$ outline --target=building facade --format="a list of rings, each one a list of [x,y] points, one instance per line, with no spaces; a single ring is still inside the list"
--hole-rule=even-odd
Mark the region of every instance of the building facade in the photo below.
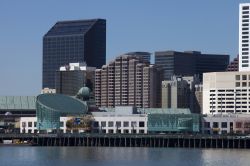
[[[75,96],[80,89],[81,88],[85,86],[87,86],[91,91],[92,92],[94,91],[95,75],[95,67],[87,67],[86,64],[82,63],[71,63],[67,66],[62,66],[59,71],[56,71],[56,76],[55,81],[56,81],[55,85],[56,89],[56,93],[64,94],[66,95]]]
[[[239,71],[239,56],[237,56],[237,57],[233,59],[233,62],[232,60],[228,66],[226,71]]]
[[[250,72],[215,72],[213,73],[204,73],[203,78],[203,114],[215,114],[236,113],[243,113],[250,114]]]
[[[250,19],[250,3],[243,3],[239,5],[239,71],[250,71],[250,53],[249,55],[250,47],[249,37],[250,29],[249,23]]]
[[[219,115],[209,115],[201,118],[201,130],[203,134],[250,134],[250,117],[249,115],[235,114]]]
[[[125,54],[127,55],[131,55],[139,57],[137,58],[143,58],[141,59],[145,61],[143,62],[147,62],[150,63],[151,61],[151,53],[147,52],[140,52],[136,51],[138,52],[129,52]]]
[[[182,77],[174,76],[173,75],[172,80],[166,81],[162,81],[162,108],[189,108],[192,112],[199,113],[200,111],[199,107],[197,105],[199,104],[196,98],[195,93],[195,85],[199,84],[200,83],[198,77],[195,76],[191,77]]]
[[[91,20],[62,21],[56,23],[44,36],[43,39],[43,88],[48,88],[55,89],[55,73],[61,66],[66,65],[70,63],[86,62],[88,66],[98,67],[99,68],[106,63],[106,20],[100,19],[93,19]]]
[[[161,83],[161,69],[154,65],[147,64],[140,58],[136,56],[132,55],[123,55],[118,57],[113,61],[108,64],[103,66],[102,69],[97,69],[95,73],[95,95],[96,105],[99,107],[129,106],[144,107],[148,108],[151,107],[161,107],[161,96],[159,95],[161,90],[160,81]]]
[[[202,54],[201,52],[193,51],[178,52],[176,51],[157,51],[159,52],[155,52],[155,64],[160,66],[162,67],[164,72],[163,79],[166,80],[171,80],[172,75],[184,76],[188,76],[199,75],[200,79],[202,79],[202,73],[209,72],[221,71],[225,71],[229,63],[229,55],[207,54]]]

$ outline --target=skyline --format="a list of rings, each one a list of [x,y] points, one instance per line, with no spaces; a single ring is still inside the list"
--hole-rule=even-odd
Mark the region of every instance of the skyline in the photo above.
[[[47,0],[42,2],[34,2],[30,1],[22,2],[1,2],[0,9],[1,13],[0,18],[3,22],[0,33],[0,53],[1,59],[0,63],[1,67],[0,73],[1,79],[0,95],[35,95],[39,94],[42,87],[42,36],[58,21],[100,18],[107,19],[107,53],[107,63],[115,57],[124,53],[134,51],[147,51],[153,53],[157,51],[174,50],[179,51],[192,50],[215,54],[229,54],[232,60],[238,53],[238,21],[239,4],[248,1],[212,1],[200,3],[196,0],[192,0],[191,3],[179,1],[171,2],[160,1],[156,2],[148,0],[143,3],[138,2],[128,3],[111,0],[103,2],[94,1],[87,1],[83,2],[79,1],[72,2],[62,1],[58,4]]]

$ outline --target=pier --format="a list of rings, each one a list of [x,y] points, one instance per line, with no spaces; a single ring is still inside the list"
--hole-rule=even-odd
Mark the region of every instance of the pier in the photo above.
[[[0,143],[3,143],[4,140],[15,140],[19,139],[21,141],[29,142],[33,145],[40,146],[75,146],[98,147],[153,147],[172,148],[176,147],[181,148],[219,148],[224,149],[228,148],[235,149],[250,149],[250,138],[243,136],[231,136],[209,135],[182,135],[174,134],[176,135],[162,134],[157,135],[153,134],[0,134]]]

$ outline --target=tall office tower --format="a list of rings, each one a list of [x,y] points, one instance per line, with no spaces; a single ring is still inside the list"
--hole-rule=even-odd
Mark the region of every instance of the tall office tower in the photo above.
[[[89,67],[85,65],[87,64],[81,63],[70,63],[69,65],[60,67],[60,70],[56,71],[55,81],[56,93],[58,93],[72,96],[76,96],[76,95],[80,89],[81,88],[85,86],[89,88],[91,91],[92,92],[94,91],[95,75],[95,67]]]
[[[106,63],[106,20],[102,19],[93,19],[89,20],[63,21],[58,22],[44,35],[43,40],[43,88],[55,88],[55,73],[61,66],[79,62],[81,63],[86,62],[88,66],[96,67],[99,68]]]
[[[249,53],[250,49],[249,44],[250,46],[249,38],[250,28],[249,24],[250,18],[250,3],[241,3],[239,7],[239,71],[250,71],[250,55]]]
[[[202,73],[206,72],[221,71],[225,71],[228,65],[229,61],[229,55],[206,54],[201,54],[201,52],[193,51],[178,52],[176,51],[163,51],[159,52],[155,52],[155,64],[160,66],[163,68],[164,74],[163,79],[166,80],[171,80],[172,75],[184,76],[188,76],[199,75],[199,78],[202,79]]]
[[[102,69],[96,69],[95,80],[95,93],[96,105],[99,107],[129,106],[143,107],[147,108],[151,107],[152,108],[161,106],[161,96],[159,95],[161,90],[160,86],[161,80],[161,69],[154,65],[151,65],[143,60],[139,57],[134,55],[123,55],[118,57],[113,61],[108,64],[103,66]]]
[[[141,58],[146,62],[150,63],[151,61],[151,53],[147,52],[128,52],[130,53],[126,53],[126,55],[132,55],[137,56]]]

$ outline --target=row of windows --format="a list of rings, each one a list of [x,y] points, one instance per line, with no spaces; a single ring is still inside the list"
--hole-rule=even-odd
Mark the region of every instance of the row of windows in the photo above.
[[[120,121],[115,122],[115,123],[112,121],[107,121],[109,122],[103,121],[101,121],[100,126],[99,125],[98,121],[94,121],[96,122],[93,122],[93,126],[95,127],[107,127],[105,126],[112,127],[122,127],[122,122]],[[130,127],[137,127],[137,123],[136,121],[132,121],[130,124],[130,126],[129,126],[129,122],[128,121],[124,121],[123,123],[123,127],[128,127],[132,126]],[[139,121],[139,127],[145,127],[145,122],[143,121]]]

